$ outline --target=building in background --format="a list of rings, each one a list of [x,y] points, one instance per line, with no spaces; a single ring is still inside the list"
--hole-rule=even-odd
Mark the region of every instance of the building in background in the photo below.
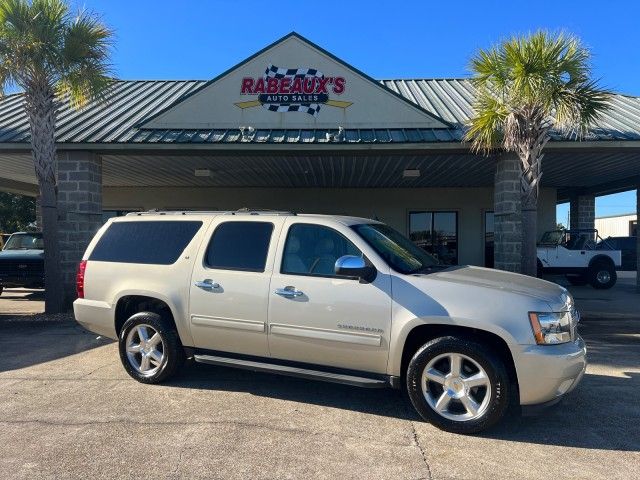
[[[630,213],[626,214],[595,217],[595,227],[602,238],[613,237],[637,236],[637,215],[634,213]]]
[[[468,79],[375,79],[293,32],[210,80],[116,81],[104,102],[93,102],[80,111],[61,105],[56,126],[63,267],[67,284],[73,286],[76,266],[94,232],[106,218],[131,211],[151,209],[214,209],[264,208],[312,213],[347,214],[377,219],[390,224],[445,263],[483,265],[518,271],[520,266],[520,195],[517,158],[499,152],[489,156],[474,154],[462,140],[466,121],[473,115],[474,87]],[[614,94],[612,108],[582,142],[556,131],[546,147],[538,213],[538,234],[556,227],[556,203],[571,202],[571,228],[594,228],[595,196],[639,188],[640,182],[640,98]],[[29,130],[21,93],[0,98],[0,190],[37,195],[37,184],[30,153]]]

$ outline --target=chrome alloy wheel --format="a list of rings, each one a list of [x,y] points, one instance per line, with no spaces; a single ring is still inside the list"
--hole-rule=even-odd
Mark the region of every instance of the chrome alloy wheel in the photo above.
[[[477,419],[485,413],[489,405],[491,397],[491,383],[485,370],[473,359],[463,354],[457,353],[446,353],[437,356],[428,363],[423,372],[421,382],[422,392],[429,406],[437,413],[447,419],[457,421],[467,421]]]
[[[145,324],[140,324],[131,329],[126,338],[126,351],[128,360],[131,366],[143,376],[153,376],[162,365],[165,358],[165,352],[164,343],[159,332],[149,325]]]
[[[611,279],[611,275],[609,271],[605,270],[599,270],[596,275],[596,278],[599,283],[604,284],[608,283]]]

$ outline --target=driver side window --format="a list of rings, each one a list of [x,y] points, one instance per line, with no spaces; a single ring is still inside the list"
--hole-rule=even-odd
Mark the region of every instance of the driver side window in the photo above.
[[[336,277],[334,269],[336,260],[345,255],[362,256],[362,252],[345,237],[333,229],[319,225],[305,224],[294,224],[289,229],[284,249],[281,270],[283,274],[319,276],[324,277]]]

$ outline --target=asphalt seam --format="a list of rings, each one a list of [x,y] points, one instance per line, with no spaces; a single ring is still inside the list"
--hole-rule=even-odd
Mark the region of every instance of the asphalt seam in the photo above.
[[[426,453],[419,441],[419,438],[414,422],[410,422],[411,424],[413,436],[414,444],[419,450],[421,454],[423,462],[426,468],[427,472],[427,477],[423,477],[429,480],[433,480],[431,469],[429,464],[427,460]]]

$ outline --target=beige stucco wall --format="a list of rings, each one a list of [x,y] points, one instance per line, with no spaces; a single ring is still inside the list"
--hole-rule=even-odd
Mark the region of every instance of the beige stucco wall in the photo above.
[[[459,251],[459,263],[481,265],[484,261],[483,231],[484,211],[492,210],[493,192],[490,188],[379,189],[288,189],[242,188],[238,189],[222,188],[111,188],[105,187],[103,191],[103,209],[236,209],[244,207],[277,209],[308,213],[346,214],[380,219],[404,233],[408,233],[408,213],[412,210],[445,210],[458,212]],[[539,232],[555,227],[555,209],[556,189],[542,189],[539,212]]]

